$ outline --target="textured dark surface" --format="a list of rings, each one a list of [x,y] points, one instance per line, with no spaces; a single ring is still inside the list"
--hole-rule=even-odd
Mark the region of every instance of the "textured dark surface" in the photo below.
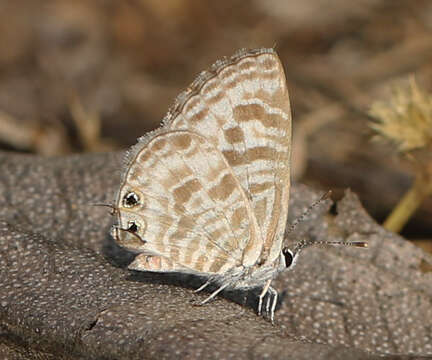
[[[430,261],[427,255],[404,240],[383,230],[369,219],[354,195],[349,192],[331,213],[324,209],[315,211],[291,235],[293,239],[308,237],[369,241],[370,249],[313,248],[305,250],[293,271],[283,273],[275,284],[281,295],[275,326],[254,314],[255,294],[227,294],[201,308],[192,303],[204,298],[207,294],[194,294],[190,288],[197,283],[196,279],[180,279],[162,275],[157,277],[147,274],[132,274],[122,268],[132,257],[114,245],[108,234],[112,219],[107,208],[95,207],[90,204],[112,201],[118,183],[122,154],[103,154],[50,159],[2,153],[0,157],[0,267],[1,358],[22,359],[48,359],[105,358],[109,359],[160,358],[268,358],[318,359],[375,358],[377,353],[398,354],[395,358],[406,358],[409,354],[432,356],[432,275],[419,270],[422,261]],[[295,186],[292,193],[289,219],[297,217],[318,195],[304,186]]]

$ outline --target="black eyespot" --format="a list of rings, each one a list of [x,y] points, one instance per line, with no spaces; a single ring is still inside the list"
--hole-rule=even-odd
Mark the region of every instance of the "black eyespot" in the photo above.
[[[285,247],[282,251],[282,253],[285,259],[285,263],[287,268],[288,268],[293,264],[294,256],[294,255],[290,249],[286,248]]]
[[[138,226],[135,221],[129,221],[128,224],[127,232],[128,231],[132,233],[136,233],[138,230]]]
[[[123,205],[126,207],[131,207],[136,206],[139,202],[140,199],[138,195],[134,192],[130,192],[126,194],[123,199]]]

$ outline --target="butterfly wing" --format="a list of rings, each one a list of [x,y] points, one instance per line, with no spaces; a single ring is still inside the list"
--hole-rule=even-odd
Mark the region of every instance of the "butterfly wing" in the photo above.
[[[189,88],[177,98],[176,103],[165,119],[165,126],[174,129],[186,129],[203,135],[223,154],[249,200],[258,224],[261,243],[257,243],[256,251],[261,251],[260,264],[273,263],[280,254],[287,219],[290,179],[291,117],[289,100],[284,71],[277,54],[270,48],[239,52],[232,58],[217,62],[209,72],[203,72]]]
[[[253,265],[257,260],[258,255],[254,250],[259,243],[257,225],[247,197],[222,153],[204,137],[189,131],[165,131],[161,130],[142,138],[126,172],[117,199],[118,216],[117,241],[126,248],[142,253],[141,259],[134,262],[133,269],[149,270],[153,269],[214,274],[222,274],[231,269],[244,265]]]

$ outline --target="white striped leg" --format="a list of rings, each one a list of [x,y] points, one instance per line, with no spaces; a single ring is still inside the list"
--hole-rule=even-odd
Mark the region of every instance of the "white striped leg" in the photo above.
[[[199,304],[202,305],[203,305],[210,301],[212,299],[219,293],[231,284],[228,282],[221,286],[208,297]]]
[[[274,316],[276,305],[277,305],[278,295],[277,291],[273,288],[271,287],[270,286],[268,290],[269,294],[268,299],[266,305],[266,313],[271,316],[270,317],[271,323],[274,324]],[[271,304],[271,309],[270,306],[270,302]],[[272,302],[271,300],[272,298]]]
[[[273,280],[269,279],[264,286],[262,291],[260,295],[259,296],[258,311],[258,315],[260,316],[262,311],[262,307],[263,299],[268,291],[270,287],[271,281]]]
[[[203,285],[198,288],[199,289],[194,290],[195,293],[197,293],[201,291],[207,287],[211,282],[210,278],[209,280],[206,281]]]

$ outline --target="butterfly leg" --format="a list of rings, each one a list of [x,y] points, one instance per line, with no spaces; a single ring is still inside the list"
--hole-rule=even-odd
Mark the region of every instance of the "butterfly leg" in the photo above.
[[[210,279],[206,281],[203,285],[198,288],[199,289],[194,290],[195,293],[197,293],[201,291],[207,287],[211,282],[211,279]]]
[[[277,305],[278,295],[277,291],[274,288],[270,287],[269,288],[269,296],[266,305],[266,311],[270,316],[271,323],[274,324],[274,316],[276,305]],[[271,309],[270,306],[270,301],[271,303]],[[271,300],[272,297],[272,302]]]
[[[270,305],[272,298],[273,294],[272,292],[272,288],[270,287],[269,286],[268,293],[266,304],[266,308],[265,310],[268,315],[270,312]]]
[[[204,305],[205,304],[215,297],[216,295],[222,291],[231,284],[228,282],[221,286],[208,297],[200,303],[200,305]]]
[[[262,291],[260,295],[259,296],[258,311],[258,315],[260,316],[262,311],[263,299],[268,291],[270,287],[271,281],[273,280],[269,279],[264,286]]]

